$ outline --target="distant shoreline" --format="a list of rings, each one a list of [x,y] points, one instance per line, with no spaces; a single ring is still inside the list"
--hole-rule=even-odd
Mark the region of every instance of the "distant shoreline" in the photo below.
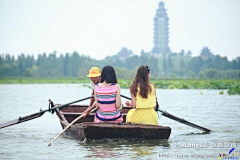
[[[72,77],[40,77],[36,78],[38,77],[3,77],[5,78],[0,78],[0,84],[32,84],[37,83],[41,84],[46,83],[90,83],[91,80],[86,78],[84,79]]]
[[[165,89],[209,89],[228,90],[229,95],[230,94],[240,94],[240,81],[238,80],[219,80],[221,79],[215,80],[211,79],[201,80],[189,79],[185,80],[181,79],[171,80],[164,79],[154,80],[156,79],[150,81],[155,85],[156,88]],[[67,84],[82,83],[86,83],[86,87],[88,87],[88,82],[90,85],[90,79],[86,78],[66,77],[57,78],[53,77],[42,78],[30,77],[8,77],[6,78],[0,78],[0,84],[54,84],[58,83]],[[121,86],[123,88],[129,88],[132,82],[132,80],[127,80],[119,79],[118,82]]]

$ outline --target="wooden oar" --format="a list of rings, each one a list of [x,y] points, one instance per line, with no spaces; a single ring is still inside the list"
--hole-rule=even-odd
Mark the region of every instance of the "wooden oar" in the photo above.
[[[48,145],[49,146],[51,146],[52,143],[64,132],[76,122],[85,116],[85,113],[84,113],[78,117],[74,120],[65,128],[63,128],[65,129],[61,131]],[[90,113],[95,111],[96,110],[98,109],[96,108],[95,108],[91,110]]]
[[[40,110],[39,112],[31,114],[26,116],[20,117],[17,119],[3,123],[0,123],[0,129],[6,127],[17,124],[27,121],[40,117],[46,112],[54,111],[54,110],[58,108],[60,109],[65,107],[71,104],[86,100],[94,97],[92,96],[78,100],[65,104],[55,107],[44,110]]]
[[[199,129],[205,132],[210,132],[212,131],[208,129],[192,123],[184,119],[171,114],[165,111],[163,111],[159,109],[157,111],[161,112],[162,115],[171,119],[179,122],[192,127],[195,128]],[[132,99],[123,95],[120,96],[129,100],[130,100]]]

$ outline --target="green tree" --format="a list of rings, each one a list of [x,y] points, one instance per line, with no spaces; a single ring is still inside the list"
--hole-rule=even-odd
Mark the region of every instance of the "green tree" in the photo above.
[[[68,52],[65,56],[63,66],[63,72],[65,76],[70,76],[70,67],[69,66],[70,62],[70,58]]]
[[[170,56],[168,56],[167,67],[168,72],[171,73],[173,68],[174,64]]]
[[[27,68],[23,75],[25,77],[32,77],[32,73],[30,68]]]
[[[168,73],[168,71],[166,59],[164,55],[163,63],[163,67],[164,75],[167,75]]]

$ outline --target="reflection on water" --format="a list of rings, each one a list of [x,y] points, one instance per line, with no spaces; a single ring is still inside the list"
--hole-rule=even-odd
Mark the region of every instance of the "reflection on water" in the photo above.
[[[85,147],[92,153],[84,157],[87,158],[91,158],[95,157],[106,158],[118,158],[123,156],[126,155],[126,152],[131,153],[131,158],[134,158],[148,156],[159,154],[155,152],[157,147],[162,147],[162,148],[166,147],[170,147],[169,140],[150,140],[130,139],[104,139],[102,140],[93,140],[83,144],[79,144]]]
[[[240,119],[240,95],[230,96],[226,94],[220,95],[218,90],[161,90],[157,89],[157,96],[161,110],[165,110],[172,114],[185,119],[195,124],[211,129],[213,132],[209,133],[205,133],[162,116],[160,115],[159,124],[166,126],[170,126],[172,130],[169,140],[161,140],[107,139],[100,141],[89,141],[82,143],[63,134],[48,148],[49,143],[62,129],[56,115],[46,113],[41,117],[33,120],[9,127],[0,130],[0,159],[82,159],[84,158],[95,159],[180,159],[179,155],[198,157],[204,155],[217,155],[230,150],[233,145],[238,152],[240,141],[239,135],[240,129],[239,125]],[[37,112],[40,108],[44,109],[48,109],[48,99],[52,99],[56,103],[63,104],[87,97],[91,94],[91,90],[82,86],[81,84],[31,84],[27,85],[0,85],[0,123],[15,119],[22,116]],[[122,89],[120,94],[130,97],[128,90]],[[194,146],[197,144],[208,144],[200,148]],[[80,104],[89,104],[89,101],[85,101]],[[166,158],[166,156],[173,156],[170,158]],[[124,104],[125,99],[121,98]],[[204,92],[203,96],[199,92]],[[211,159],[218,159],[216,157]]]

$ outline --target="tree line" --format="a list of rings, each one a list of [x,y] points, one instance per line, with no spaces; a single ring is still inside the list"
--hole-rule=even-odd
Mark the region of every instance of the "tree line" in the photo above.
[[[165,78],[174,79],[240,79],[240,57],[230,61],[225,57],[221,57],[218,55],[210,55],[207,59],[200,56],[196,57],[192,57],[188,55],[170,53],[160,56],[143,54],[140,56],[136,55],[132,55],[128,57],[120,57],[119,55],[109,56],[102,60],[97,60],[84,55],[80,55],[77,52],[62,54],[58,57],[56,51],[47,55],[46,53],[39,54],[37,58],[32,55],[26,55],[23,53],[16,58],[12,55],[8,54],[4,54],[0,55],[0,77],[75,77],[86,78],[88,71],[93,65],[101,68],[107,65],[112,65],[116,70],[118,78],[127,79],[133,79],[139,66],[144,65],[150,66],[152,78],[157,79]]]

